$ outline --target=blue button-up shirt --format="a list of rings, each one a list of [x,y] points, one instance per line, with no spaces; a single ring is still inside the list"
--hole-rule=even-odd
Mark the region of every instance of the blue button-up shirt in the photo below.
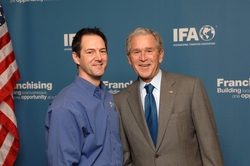
[[[118,114],[115,110],[114,106],[113,95],[104,90],[106,88],[102,82],[100,87],[97,87],[85,80],[77,76],[76,76],[75,81],[60,92],[53,101],[51,105],[49,106],[45,121],[45,128],[46,152],[48,165],[59,166],[71,166],[75,165],[84,166],[121,166],[123,157],[119,131],[119,123]]]

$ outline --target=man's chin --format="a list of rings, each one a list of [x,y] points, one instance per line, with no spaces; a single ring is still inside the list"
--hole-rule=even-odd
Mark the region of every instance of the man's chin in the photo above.
[[[138,74],[141,79],[145,82],[150,82],[152,79],[150,76],[143,74]]]
[[[100,79],[104,74],[105,73],[101,73],[99,74],[95,74],[93,77],[97,79]]]

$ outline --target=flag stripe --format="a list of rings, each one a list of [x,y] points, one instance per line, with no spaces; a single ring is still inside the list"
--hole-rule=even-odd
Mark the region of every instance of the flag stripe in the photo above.
[[[7,42],[5,46],[2,46],[0,50],[1,50],[0,58],[0,62],[3,61],[6,57],[7,56],[13,51],[13,49],[12,44],[10,39],[8,43]],[[4,35],[3,37],[5,37]]]
[[[17,125],[16,119],[14,113],[14,112],[10,107],[9,105],[4,102],[1,102],[0,105],[0,120],[1,124],[5,126],[9,131],[10,132],[18,139],[20,138],[18,138]],[[8,100],[12,100],[12,101],[7,101],[12,103],[10,104],[12,105],[14,104],[13,101],[12,98],[11,98]]]
[[[17,156],[18,151],[20,147],[20,145],[19,140],[15,139],[12,141],[12,146],[11,146],[9,151],[6,157],[4,164],[5,166],[9,166],[13,165],[15,160]]]
[[[4,23],[1,27],[0,35],[1,39],[3,35],[7,33],[8,33],[8,31],[7,24]]]
[[[3,144],[0,149],[1,154],[0,157],[0,165],[4,165],[4,161],[5,161],[6,157],[8,154],[12,146],[12,144],[14,140],[14,138],[11,133],[8,133],[3,143]],[[6,163],[5,163],[6,166],[8,164]]]
[[[5,81],[9,79],[10,79],[11,75],[14,73],[11,73],[17,70],[17,68],[16,61],[14,60],[13,59],[12,63],[11,63],[7,65],[6,63],[5,70],[1,73],[0,77],[2,81],[3,78],[3,81]],[[11,59],[9,60],[9,63],[12,58],[11,55],[9,58],[7,57],[3,60],[8,62],[8,61],[6,60]],[[0,88],[2,88],[5,83],[5,82],[1,82],[0,84]],[[4,65],[4,62],[0,62],[3,63]],[[3,65],[2,67],[4,67]]]
[[[0,45],[0,49],[1,49],[10,42],[10,35],[8,31],[7,30],[6,24],[3,24],[1,29],[1,33],[0,36],[1,34]]]
[[[14,112],[11,108],[7,103],[3,101],[3,102],[0,103],[0,112],[1,110],[0,115],[1,115],[0,120],[3,125],[7,127],[6,128],[10,129],[16,126],[17,123],[16,120]],[[12,100],[11,98],[10,100]],[[12,102],[11,104],[13,104]],[[9,99],[9,96],[8,97]]]
[[[9,132],[0,122],[1,129],[0,130],[0,146],[1,148],[6,137]]]
[[[12,63],[9,68],[14,68],[10,71],[14,71],[15,72],[10,72],[8,73],[9,70],[8,69],[4,72],[5,78],[2,78],[2,75],[0,75],[1,82],[0,83],[0,101],[4,99],[9,94],[13,91],[16,84],[16,80],[18,80],[20,76],[19,71],[17,69],[17,65],[16,67],[15,63]],[[4,84],[2,86],[2,83],[6,83]],[[6,79],[6,77],[8,78],[10,79]]]
[[[9,54],[5,53],[6,57],[5,56],[4,60],[0,61],[0,75],[7,69],[9,65],[15,61],[14,51],[11,51]],[[3,53],[5,51],[3,48]]]

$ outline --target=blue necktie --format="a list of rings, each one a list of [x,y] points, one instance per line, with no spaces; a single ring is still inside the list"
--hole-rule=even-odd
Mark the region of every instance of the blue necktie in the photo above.
[[[145,88],[147,93],[145,97],[145,115],[149,130],[153,141],[155,146],[156,146],[157,136],[158,130],[158,126],[157,109],[155,99],[152,93],[154,88],[155,87],[151,84],[149,84],[145,86]]]

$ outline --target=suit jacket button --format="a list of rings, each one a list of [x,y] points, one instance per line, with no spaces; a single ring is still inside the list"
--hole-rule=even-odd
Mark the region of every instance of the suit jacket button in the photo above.
[[[156,158],[160,157],[160,155],[156,154],[155,157]]]

